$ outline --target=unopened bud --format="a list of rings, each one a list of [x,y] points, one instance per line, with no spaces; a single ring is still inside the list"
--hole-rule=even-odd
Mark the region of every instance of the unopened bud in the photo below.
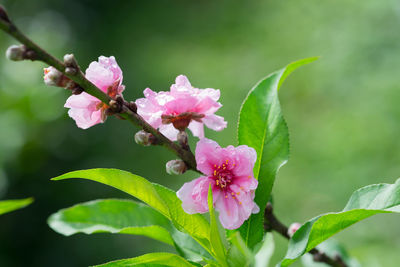
[[[0,7],[0,19],[9,23],[10,21],[10,20],[5,9],[1,4]]]
[[[59,84],[62,78],[63,74],[55,68],[51,66],[47,68],[44,68],[44,81],[46,85],[51,86],[59,86]]]
[[[49,67],[44,69],[44,81],[46,85],[51,86],[55,86],[64,88],[68,89],[72,89],[77,86],[76,85],[76,84],[62,73],[55,68],[51,66]]]
[[[301,224],[297,222],[293,223],[289,226],[287,234],[291,237],[292,237],[297,230],[301,227]]]
[[[66,67],[65,69],[65,73],[71,75],[75,75],[77,73],[77,69],[75,68],[70,67]]]
[[[25,47],[22,45],[13,45],[9,47],[6,52],[6,56],[9,60],[16,61],[20,61],[24,60]]]
[[[143,130],[141,130],[135,134],[135,142],[140,145],[146,146],[150,146],[152,143],[152,134],[147,132]]]
[[[166,163],[166,172],[171,175],[179,175],[184,173],[185,171],[186,173],[187,168],[186,164],[181,160],[177,160],[172,160]]]
[[[69,67],[70,68],[77,68],[78,66],[77,62],[73,54],[66,54],[64,57],[64,63],[67,68]],[[69,71],[72,72],[72,70]]]

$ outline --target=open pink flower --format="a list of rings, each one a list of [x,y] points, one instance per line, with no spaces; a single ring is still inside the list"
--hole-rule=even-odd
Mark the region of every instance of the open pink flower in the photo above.
[[[197,168],[206,175],[183,185],[181,189],[177,192],[177,196],[182,200],[182,207],[188,214],[200,213],[204,213],[208,211],[208,206],[207,201],[209,186],[211,184],[213,195],[214,208],[219,212],[219,218],[224,228],[231,229],[235,229],[241,226],[245,220],[247,220],[251,214],[259,212],[259,208],[254,201],[254,192],[259,182],[253,177],[253,169],[257,156],[254,149],[244,145],[236,147],[230,146],[222,148],[214,141],[204,138],[197,143],[196,152],[196,156]]]
[[[176,78],[176,83],[172,85],[169,92],[161,92],[157,93],[148,88],[144,90],[144,94],[145,98],[138,99],[136,102],[138,109],[138,113],[151,125],[172,140],[176,140],[178,131],[188,128],[192,131],[193,135],[201,138],[204,137],[204,123],[208,128],[219,131],[225,128],[227,124],[222,117],[214,114],[222,105],[218,102],[220,95],[220,91],[211,88],[203,89],[193,88],[186,76],[181,75]]]
[[[94,84],[101,90],[113,98],[117,95],[121,94],[125,87],[122,84],[123,75],[121,70],[113,56],[109,57],[100,56],[98,62],[92,62],[89,66],[86,71],[85,77]],[[65,107],[70,109],[68,113],[70,117],[74,119],[79,128],[86,129],[99,123],[103,123],[106,119],[105,110],[109,107],[96,98],[84,92],[78,95],[73,95],[68,98],[64,106]]]

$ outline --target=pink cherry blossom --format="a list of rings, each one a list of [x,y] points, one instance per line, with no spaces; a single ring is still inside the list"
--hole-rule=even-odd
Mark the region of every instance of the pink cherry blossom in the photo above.
[[[210,183],[212,188],[214,208],[219,212],[219,219],[224,228],[229,229],[235,229],[241,226],[245,220],[247,220],[251,214],[259,212],[259,208],[254,201],[254,192],[259,182],[253,177],[253,169],[257,156],[254,149],[244,145],[236,147],[230,146],[222,148],[214,141],[204,138],[197,143],[196,154],[197,169],[205,175],[183,185],[177,193],[178,198],[182,199],[182,207],[188,214],[200,213],[204,213],[208,211],[207,197]]]
[[[172,140],[176,140],[177,136],[178,130],[183,130],[187,127],[192,131],[193,135],[201,138],[204,137],[204,124],[209,128],[219,132],[226,127],[227,123],[224,118],[214,114],[222,105],[218,102],[220,95],[220,91],[211,88],[203,89],[193,88],[186,76],[181,75],[176,78],[176,82],[171,86],[170,91],[157,93],[148,88],[144,90],[144,94],[145,98],[138,99],[136,102],[138,109],[138,113],[151,125]]]
[[[122,84],[123,75],[121,70],[113,56],[109,57],[100,56],[98,62],[92,62],[86,70],[85,77],[94,84],[101,90],[113,98],[117,95],[120,95],[125,88]],[[109,107],[96,98],[84,92],[83,91],[80,95],[73,95],[68,98],[64,106],[65,107],[70,109],[68,113],[70,117],[74,119],[79,128],[86,129],[99,123],[103,123],[106,119],[105,110]]]

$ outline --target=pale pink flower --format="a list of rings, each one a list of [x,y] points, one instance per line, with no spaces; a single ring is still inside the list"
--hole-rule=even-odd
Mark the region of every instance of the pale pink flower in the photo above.
[[[188,128],[192,131],[193,135],[201,138],[204,137],[204,124],[209,128],[218,131],[222,131],[227,125],[223,117],[214,114],[222,105],[218,102],[220,95],[220,91],[211,88],[203,89],[193,88],[186,76],[181,75],[176,78],[176,82],[171,86],[170,91],[157,93],[148,88],[144,90],[144,94],[145,98],[138,99],[136,102],[138,108],[137,112],[141,116],[151,125],[172,140],[176,140],[178,131]]]
[[[123,75],[121,70],[113,56],[109,57],[100,56],[98,62],[92,62],[89,66],[86,71],[85,77],[94,84],[101,90],[113,98],[116,96],[121,94],[125,87],[122,84]],[[105,122],[106,117],[105,110],[109,107],[98,99],[84,92],[78,95],[73,95],[68,98],[64,106],[65,107],[70,109],[68,115],[76,121],[77,126],[83,129],[86,129],[96,124]]]
[[[257,155],[254,149],[244,145],[236,147],[230,146],[222,148],[214,141],[204,138],[197,143],[196,152],[197,169],[205,175],[183,185],[177,193],[178,198],[182,199],[182,207],[188,214],[200,213],[204,213],[208,211],[207,197],[210,183],[213,194],[213,203],[216,210],[219,211],[219,219],[224,228],[229,229],[235,229],[241,226],[245,220],[247,220],[252,213],[259,213],[259,208],[254,201],[254,192],[259,182],[253,177],[253,170]]]

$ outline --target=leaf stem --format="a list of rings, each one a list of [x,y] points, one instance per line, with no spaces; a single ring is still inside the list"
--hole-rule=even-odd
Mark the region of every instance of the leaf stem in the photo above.
[[[288,233],[288,227],[281,222],[277,218],[274,214],[272,205],[269,201],[265,209],[264,218],[265,219],[264,224],[264,228],[267,232],[272,230],[277,232],[281,235],[287,239],[291,239]],[[316,248],[314,248],[307,253],[313,254],[313,260],[316,262],[322,262],[334,267],[349,267],[343,260],[340,255],[337,255],[333,258],[329,257],[326,253],[320,251]]]
[[[85,78],[84,74],[79,70],[73,74],[69,74],[65,72],[66,67],[64,63],[53,56],[46,51],[31,40],[17,28],[9,18],[4,8],[0,5],[0,9],[2,16],[0,16],[0,29],[7,33],[24,45],[28,49],[34,52],[35,56],[35,60],[41,61],[57,69],[80,86],[85,92],[97,98],[108,105],[112,98],[95,86],[95,85]],[[119,115],[136,126],[152,134],[157,140],[157,144],[163,146],[172,152],[186,163],[188,168],[197,172],[196,163],[194,155],[191,151],[183,148],[182,146],[175,143],[169,139],[149,124],[140,116],[135,112],[132,111],[129,106],[129,102],[124,101],[122,108],[122,112]]]

